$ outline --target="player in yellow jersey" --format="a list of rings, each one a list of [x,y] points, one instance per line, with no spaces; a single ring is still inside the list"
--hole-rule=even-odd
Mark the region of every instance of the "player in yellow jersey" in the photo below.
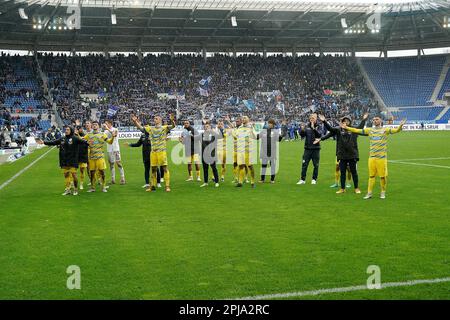
[[[253,126],[251,125],[247,116],[242,116],[242,125],[233,132],[233,136],[236,140],[237,146],[236,155],[237,153],[237,164],[239,167],[239,178],[238,182],[236,186],[241,188],[245,177],[246,166],[250,174],[250,180],[252,188],[256,187],[254,181],[255,176],[254,171],[253,161],[253,157],[255,157],[256,149],[256,136],[253,129]]]
[[[170,192],[170,174],[168,169],[167,152],[167,142],[166,142],[168,134],[175,126],[174,116],[172,113],[170,116],[171,125],[162,125],[162,119],[159,115],[154,117],[154,126],[147,125],[143,127],[136,116],[132,115],[131,119],[140,131],[149,133],[149,138],[151,142],[151,154],[150,152],[152,177],[151,182],[151,187],[146,189],[147,192],[156,191],[157,169],[159,167],[163,170],[166,189],[166,192]]]
[[[231,128],[230,133],[233,139],[233,169],[234,183],[238,183],[239,179],[240,170],[238,165],[237,156],[238,155],[237,148],[237,139],[235,134],[238,128],[242,126],[242,120],[240,117],[236,118],[235,123],[235,124],[231,123],[230,119],[228,116],[224,119],[228,122],[229,127]],[[246,182],[248,182],[247,177],[247,173],[248,169],[249,168],[245,167],[245,174]]]
[[[185,131],[183,131],[179,139],[179,140],[184,146],[187,163],[188,173],[188,179],[185,181],[193,181],[193,174],[192,166],[194,163],[196,169],[197,181],[201,181],[200,172],[200,159],[199,154],[201,151],[200,135],[195,128],[191,125],[189,120],[184,120],[183,125]]]
[[[218,148],[217,146],[218,154],[218,161],[221,165],[221,182],[225,181],[226,168],[227,152],[227,140],[228,134],[225,129],[223,120],[219,120],[217,124],[217,128],[220,133],[221,140],[220,138],[218,141]]]
[[[84,179],[86,172],[89,176],[88,169],[89,149],[89,145],[87,144],[80,144],[79,149],[79,153],[78,158],[80,174],[78,183],[80,191],[84,189]],[[81,137],[79,138],[82,138],[85,134],[82,126],[77,126],[75,130],[75,134]]]
[[[50,141],[43,141],[39,139],[35,139],[38,144],[44,144],[50,146],[59,146],[59,160],[60,166],[63,172],[65,180],[65,191],[63,194],[64,196],[69,194],[78,195],[78,182],[77,175],[79,148],[80,145],[85,145],[88,143],[74,134],[74,129],[68,126],[65,128],[65,132],[64,136],[58,139]],[[71,190],[73,187],[73,191]]]
[[[112,144],[117,135],[117,132],[114,132],[110,139],[107,134],[101,132],[98,121],[92,121],[92,132],[86,134],[81,138],[89,142],[89,165],[91,185],[88,192],[95,192],[95,184],[96,172],[98,170],[102,186],[102,191],[107,193],[105,174],[106,165],[105,161],[103,147],[104,149],[105,142]]]
[[[368,165],[369,167],[369,174],[368,191],[364,199],[371,199],[376,176],[380,177],[381,192],[380,197],[381,199],[385,199],[386,193],[386,188],[388,172],[387,167],[387,147],[388,135],[397,133],[401,131],[406,120],[402,120],[399,127],[395,129],[389,128],[384,128],[382,125],[382,120],[380,116],[375,116],[372,121],[374,126],[371,128],[360,129],[349,127],[344,123],[341,122],[341,128],[360,135],[368,135],[370,140],[370,148]]]

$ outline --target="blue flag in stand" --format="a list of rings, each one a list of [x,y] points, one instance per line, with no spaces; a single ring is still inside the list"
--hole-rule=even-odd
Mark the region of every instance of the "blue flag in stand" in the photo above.
[[[202,89],[204,88],[199,87],[199,91],[201,96],[203,96],[208,97],[209,95],[209,93],[207,89]]]
[[[113,106],[111,105],[108,110],[107,113],[107,117],[111,118],[112,117],[116,114],[119,108],[117,107],[119,106]]]
[[[201,78],[203,79],[199,81],[199,84],[202,86],[208,86],[212,79],[212,76],[208,76],[207,78]]]
[[[255,104],[253,100],[249,99],[250,100],[242,100],[243,103],[245,107],[249,110],[254,110],[255,108]]]
[[[231,105],[238,105],[240,100],[239,101],[239,97],[235,96],[231,96],[228,100],[229,101]]]

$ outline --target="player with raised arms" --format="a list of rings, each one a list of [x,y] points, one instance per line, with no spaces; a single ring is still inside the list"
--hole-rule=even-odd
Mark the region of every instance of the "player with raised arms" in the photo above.
[[[368,164],[369,170],[368,192],[364,199],[371,199],[373,190],[375,183],[376,176],[380,176],[380,181],[381,189],[380,198],[385,200],[386,194],[386,189],[388,172],[387,165],[387,147],[388,135],[398,133],[401,131],[406,121],[405,119],[401,121],[400,126],[394,129],[390,128],[384,128],[382,124],[382,118],[379,116],[375,116],[372,120],[373,124],[372,128],[359,129],[347,126],[346,122],[341,122],[341,127],[346,130],[356,134],[369,136],[370,142],[370,148]]]
[[[132,115],[131,119],[138,129],[142,132],[148,132],[151,144],[151,151],[150,155],[151,161],[151,171],[152,173],[151,186],[145,190],[149,192],[156,190],[157,176],[157,168],[160,166],[164,173],[165,187],[166,192],[170,192],[170,173],[168,169],[167,152],[167,138],[168,134],[175,126],[174,114],[170,114],[171,125],[162,125],[162,117],[157,115],[154,118],[154,126],[146,125],[145,127],[141,125],[140,121],[136,115]]]

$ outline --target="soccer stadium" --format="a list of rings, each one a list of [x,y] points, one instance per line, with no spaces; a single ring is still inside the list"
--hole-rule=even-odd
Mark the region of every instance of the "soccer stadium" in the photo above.
[[[342,0],[1,0],[0,9],[0,300],[312,300],[450,300],[450,0]]]

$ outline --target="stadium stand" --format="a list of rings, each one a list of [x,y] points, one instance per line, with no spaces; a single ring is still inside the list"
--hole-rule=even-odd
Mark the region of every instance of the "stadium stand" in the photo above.
[[[449,120],[450,122],[450,109],[448,109],[446,113],[442,116],[439,122],[444,123],[448,122]]]
[[[157,94],[179,96],[179,111],[184,119],[199,119],[203,116],[213,118],[226,114],[233,117],[243,113],[255,120],[266,120],[270,117],[280,120],[294,121],[304,121],[311,110],[321,111],[333,119],[346,114],[351,114],[358,118],[368,107],[375,113],[378,108],[357,67],[349,58],[330,56],[319,57],[313,56],[290,57],[272,56],[266,58],[256,55],[243,55],[235,58],[225,55],[216,55],[205,60],[199,55],[178,55],[174,57],[167,55],[148,55],[141,60],[136,56],[118,56],[107,58],[97,55],[71,57],[44,55],[39,58],[42,62],[42,69],[49,77],[49,89],[58,106],[62,118],[67,122],[88,117],[91,109],[96,107],[102,120],[106,117],[109,108],[113,105],[119,107],[114,119],[124,126],[131,125],[130,114],[139,112],[143,121],[148,123],[155,113],[167,117],[169,112],[176,113],[176,100],[159,100]],[[101,97],[99,102],[87,104],[83,103],[80,94],[96,94]],[[208,92],[200,94],[200,82],[210,77],[210,81],[202,87]],[[333,90],[346,93],[341,95],[332,95]]]
[[[438,95],[438,99],[444,100],[444,95],[446,92],[450,92],[450,68],[446,75],[444,82],[443,82],[442,86]]]
[[[435,119],[445,107],[442,106],[424,107],[419,107],[401,108],[397,111],[393,111],[392,114],[396,119],[407,119],[413,121],[430,121]]]
[[[2,54],[0,57],[0,115],[1,137],[2,145],[7,141],[6,136],[13,142],[17,142],[22,143],[28,135],[51,128],[51,118],[48,112],[49,105],[43,97],[42,84],[36,72],[35,58],[26,56],[11,56]]]
[[[6,107],[12,110],[21,112],[25,111],[29,112],[33,112],[47,107],[43,99],[42,86],[36,73],[35,63],[32,57],[25,57],[2,55],[0,58],[0,102]]]
[[[426,106],[431,104],[430,99],[439,77],[441,71],[446,59],[446,55],[437,55],[433,56],[412,57],[390,58],[366,58],[362,59],[362,63],[375,87],[388,107],[409,107]]]

